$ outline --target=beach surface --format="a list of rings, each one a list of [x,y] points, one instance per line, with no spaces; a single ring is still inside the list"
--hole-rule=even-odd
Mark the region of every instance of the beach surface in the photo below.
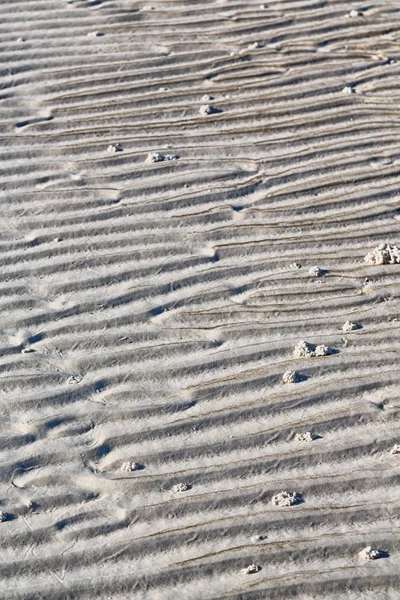
[[[210,0],[1,0],[0,155],[0,600],[398,600],[400,596],[400,384],[399,356],[400,226],[400,5],[392,0],[361,5],[339,0],[226,1]]]

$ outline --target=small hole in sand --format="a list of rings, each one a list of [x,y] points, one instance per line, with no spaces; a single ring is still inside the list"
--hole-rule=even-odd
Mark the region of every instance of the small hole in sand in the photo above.
[[[267,539],[267,535],[259,534],[257,535],[252,536],[251,540],[253,543],[257,543],[263,541],[264,541]]]

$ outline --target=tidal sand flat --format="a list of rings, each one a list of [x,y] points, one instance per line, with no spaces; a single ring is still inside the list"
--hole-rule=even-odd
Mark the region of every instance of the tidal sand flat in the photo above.
[[[257,0],[0,0],[0,165],[0,600],[398,600],[400,596],[400,426],[400,249],[400,89],[400,4],[387,0],[362,5],[342,0]]]

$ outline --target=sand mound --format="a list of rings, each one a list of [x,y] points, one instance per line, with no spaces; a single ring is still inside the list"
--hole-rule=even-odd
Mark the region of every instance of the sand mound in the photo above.
[[[320,277],[324,274],[324,270],[317,266],[314,266],[310,268],[308,272],[310,276],[315,277]]]
[[[303,502],[302,496],[296,492],[290,492],[284,491],[272,496],[271,503],[278,506],[283,507],[291,506],[299,504]]]
[[[261,570],[261,566],[254,564],[250,564],[250,565],[243,569],[243,573],[246,574],[252,574],[256,573]]]
[[[301,341],[295,348],[293,353],[296,358],[305,357],[317,357],[326,356],[332,353],[332,349],[322,344],[320,345],[316,345],[309,343],[305,341]]]
[[[321,437],[317,435],[310,431],[308,431],[304,433],[297,433],[295,437],[296,441],[301,442],[311,442]]]
[[[382,243],[371,252],[368,253],[364,258],[365,262],[375,265],[394,264],[400,264],[400,249],[396,246],[392,246],[386,243]]]
[[[136,470],[140,469],[140,465],[138,463],[129,461],[125,461],[127,462],[123,462],[120,468],[121,471],[126,472],[132,472]]]
[[[188,484],[184,483],[179,483],[173,486],[173,491],[177,493],[188,491],[192,487]]]
[[[298,373],[295,371],[285,371],[283,374],[282,379],[283,383],[296,383],[300,381],[300,377]]]
[[[361,328],[360,324],[358,324],[351,322],[347,320],[344,324],[342,328],[343,331],[346,332],[353,331]]]
[[[358,553],[361,560],[373,560],[378,559],[383,557],[385,553],[383,551],[376,549],[374,549],[370,546],[368,546]]]

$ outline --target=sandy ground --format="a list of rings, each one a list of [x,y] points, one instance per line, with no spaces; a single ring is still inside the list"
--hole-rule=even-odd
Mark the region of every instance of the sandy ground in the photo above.
[[[1,0],[0,374],[0,600],[189,600],[352,599],[394,600],[400,598],[399,535],[400,466],[399,399],[399,263],[396,248],[383,249],[364,260],[380,243],[400,244],[399,182],[400,166],[400,3],[382,0],[360,6],[344,0],[221,1],[215,0],[151,0],[151,4],[129,0]],[[376,560],[358,557],[367,545],[381,552]]]

